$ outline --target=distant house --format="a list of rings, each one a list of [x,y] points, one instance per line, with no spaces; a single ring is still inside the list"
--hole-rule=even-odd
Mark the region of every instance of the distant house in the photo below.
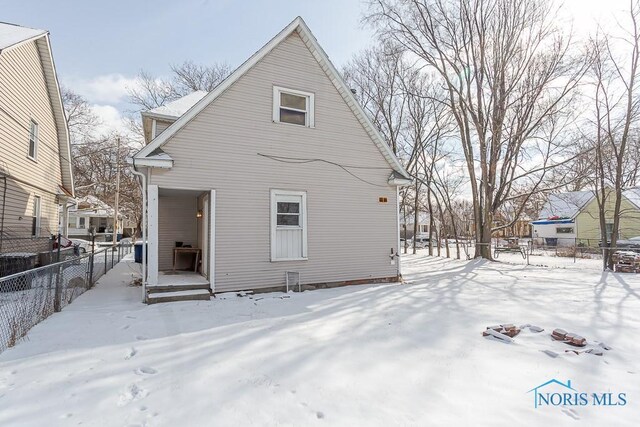
[[[214,292],[284,289],[287,277],[307,288],[359,283],[399,281],[399,259],[398,186],[410,184],[409,176],[369,119],[302,19],[298,17],[208,94],[180,100],[143,114],[149,143],[131,159],[135,169],[146,174],[148,207],[148,301],[163,301],[162,290],[177,290],[169,297],[182,299],[209,298],[208,288]],[[170,272],[174,269],[189,268],[178,277]]]
[[[111,241],[114,230],[114,209],[109,205],[94,196],[89,195],[78,199],[76,204],[69,208],[68,219],[68,237],[73,238],[90,239],[92,231],[98,241]],[[131,235],[130,223],[125,219],[123,215],[119,214],[116,229],[119,236],[126,235]]]
[[[531,222],[533,229],[533,238],[545,239],[547,244],[565,246],[571,246],[575,244],[581,244],[589,246],[597,246],[601,239],[598,204],[597,200],[593,191],[587,190],[550,195],[548,200],[540,212],[539,219]],[[640,188],[631,188],[623,191],[623,195],[620,222],[620,240],[640,236]],[[613,201],[610,197],[605,208],[607,233],[610,239],[613,223]]]
[[[403,239],[412,239],[414,232],[414,214],[407,215],[406,222],[404,215],[400,214],[400,234]],[[420,212],[418,215],[418,225],[417,238],[429,238],[430,214],[426,212]],[[432,238],[437,239],[439,236],[439,221],[435,218]]]
[[[70,141],[53,59],[48,32],[0,22],[0,253],[11,251],[20,251],[27,246],[16,243],[29,241],[29,252],[47,251],[49,235],[57,233],[59,220],[59,206],[63,216],[67,214],[68,201],[73,198],[74,191],[70,153]]]

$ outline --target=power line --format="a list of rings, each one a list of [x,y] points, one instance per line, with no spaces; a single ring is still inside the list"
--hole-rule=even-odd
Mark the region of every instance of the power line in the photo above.
[[[358,176],[349,170],[349,168],[362,169],[367,169],[386,170],[389,168],[379,167],[370,167],[347,165],[343,165],[329,160],[314,158],[309,159],[301,158],[295,158],[262,154],[263,153],[257,153],[257,155],[272,160],[284,163],[295,164],[303,164],[317,162],[326,163],[338,167],[353,177],[360,181],[372,186],[384,188],[388,187],[385,185],[380,185],[366,180]]]

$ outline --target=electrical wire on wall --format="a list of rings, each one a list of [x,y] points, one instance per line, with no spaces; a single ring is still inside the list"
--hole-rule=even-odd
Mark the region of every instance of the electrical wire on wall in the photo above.
[[[345,165],[324,159],[314,158],[296,158],[263,154],[261,153],[257,153],[258,156],[279,162],[293,164],[302,164],[319,162],[320,163],[325,163],[339,168],[358,180],[372,186],[384,188],[388,188],[388,186],[376,184],[358,176],[348,169],[359,169],[382,170],[387,170],[390,168],[384,167],[370,167],[351,165]]]

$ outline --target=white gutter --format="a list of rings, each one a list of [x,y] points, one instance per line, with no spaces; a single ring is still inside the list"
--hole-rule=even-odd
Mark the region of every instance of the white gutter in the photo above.
[[[142,202],[142,286],[143,296],[142,301],[146,304],[147,296],[147,289],[146,291],[147,283],[146,256],[147,234],[147,196],[146,175],[136,170],[135,158],[131,158],[131,164],[133,165],[132,172],[133,174],[138,176],[141,178]]]

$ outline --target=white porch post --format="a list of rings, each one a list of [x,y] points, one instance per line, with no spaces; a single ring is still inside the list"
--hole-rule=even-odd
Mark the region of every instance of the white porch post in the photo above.
[[[148,285],[158,285],[158,244],[159,240],[158,229],[158,185],[148,185],[148,198],[147,202],[148,206],[148,230],[147,243],[148,271]]]
[[[64,237],[68,237],[68,229],[69,213],[69,209],[68,202],[66,199],[62,205],[63,207],[62,224],[60,232]]]
[[[209,245],[208,256],[209,258],[208,263],[209,277],[210,287],[213,293],[215,293],[215,242],[216,230],[215,226],[216,210],[216,190],[210,190],[209,217]]]

